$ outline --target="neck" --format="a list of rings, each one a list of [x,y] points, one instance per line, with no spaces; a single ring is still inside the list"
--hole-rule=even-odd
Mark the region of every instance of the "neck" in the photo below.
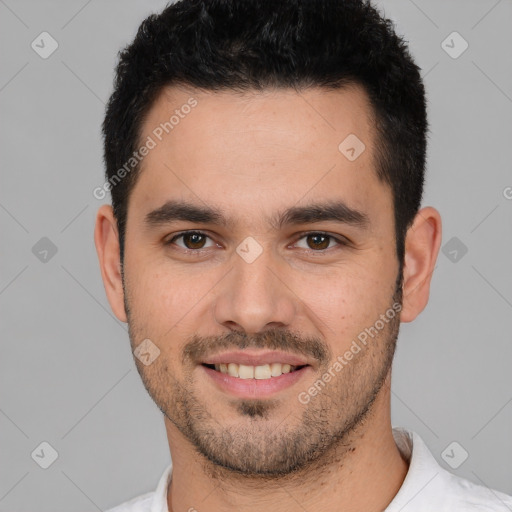
[[[172,478],[167,497],[169,512],[184,511],[194,511],[225,512],[229,511],[250,512],[260,511],[265,506],[276,512],[296,511],[298,507],[307,510],[337,510],[345,512],[380,512],[386,508],[400,489],[408,470],[408,463],[404,461],[394,441],[390,420],[389,387],[384,385],[367,419],[352,432],[349,439],[343,439],[319,460],[303,470],[281,478],[252,478],[231,473],[223,468],[215,467],[201,456],[166,418],[166,425],[173,464]]]

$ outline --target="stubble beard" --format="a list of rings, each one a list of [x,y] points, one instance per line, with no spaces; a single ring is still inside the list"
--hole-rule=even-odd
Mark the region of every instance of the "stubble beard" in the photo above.
[[[375,337],[371,339],[351,361],[341,369],[323,389],[305,405],[298,400],[291,406],[295,409],[288,416],[292,421],[283,420],[278,424],[272,417],[281,404],[277,399],[235,399],[229,405],[241,419],[236,424],[226,425],[215,419],[215,406],[209,407],[196,391],[191,366],[182,381],[176,379],[163,357],[146,367],[136,360],[137,368],[147,392],[164,415],[205,459],[205,467],[214,478],[220,478],[227,473],[249,478],[270,480],[328,466],[342,453],[351,451],[353,441],[372,413],[372,408],[390,372],[400,325],[400,316],[398,312]],[[294,350],[298,339],[280,331],[268,331],[265,337],[250,338],[233,333],[223,340],[233,340],[233,336],[240,336],[240,343],[235,345],[228,341],[230,348],[252,346],[261,348]],[[323,362],[315,380],[331,367],[335,359],[324,343],[317,339],[301,339],[303,346],[321,358]],[[130,340],[133,352],[144,329],[134,321],[127,307]],[[402,303],[400,275],[393,298],[394,303]],[[312,385],[312,381],[305,384],[306,388]],[[216,347],[224,345],[212,343]]]

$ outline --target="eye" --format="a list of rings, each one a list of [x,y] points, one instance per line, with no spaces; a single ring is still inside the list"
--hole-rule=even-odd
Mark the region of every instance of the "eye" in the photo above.
[[[202,249],[209,248],[205,246],[205,241],[210,237],[204,233],[199,231],[187,231],[176,235],[166,242],[166,246],[175,243],[175,241],[179,239],[183,239],[184,245],[176,244],[180,247],[186,250],[196,251]]]
[[[315,252],[322,252],[327,250],[330,246],[331,241],[333,240],[339,245],[348,245],[347,242],[340,238],[337,238],[332,235],[322,232],[310,232],[308,233],[304,233],[299,240],[306,239],[307,247],[302,247],[307,250],[311,250]]]
[[[164,244],[169,245],[175,244],[179,247],[190,252],[199,252],[203,249],[207,249],[216,245],[207,234],[200,231],[186,231],[175,235]],[[324,252],[331,246],[331,242],[334,241],[339,245],[348,245],[348,242],[342,238],[338,238],[323,232],[310,232],[303,233],[299,240],[306,239],[307,247],[301,248],[314,252]],[[175,243],[178,239],[182,239],[183,245]],[[208,238],[212,244],[209,246],[205,245]]]

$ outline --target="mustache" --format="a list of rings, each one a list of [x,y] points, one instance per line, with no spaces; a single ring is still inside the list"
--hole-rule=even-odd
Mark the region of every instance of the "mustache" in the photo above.
[[[310,359],[316,359],[322,366],[332,359],[332,353],[329,347],[319,339],[314,337],[306,337],[281,329],[275,328],[250,336],[243,332],[233,331],[221,336],[200,336],[196,334],[192,335],[190,341],[185,344],[182,353],[182,362],[185,366],[188,363],[199,364],[209,356],[225,350],[241,350],[248,348],[274,350],[280,350],[304,356]]]

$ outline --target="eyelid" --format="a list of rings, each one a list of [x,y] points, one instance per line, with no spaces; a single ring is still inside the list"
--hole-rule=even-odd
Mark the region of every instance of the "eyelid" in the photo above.
[[[319,230],[315,231],[316,230],[311,230],[307,231],[304,231],[297,234],[296,242],[301,239],[308,235],[322,235],[330,238],[334,240],[340,245],[348,245],[352,242],[348,238],[342,235],[336,234],[331,234],[331,233]],[[325,252],[328,250],[320,251],[315,251],[311,250],[311,252]]]
[[[296,236],[294,244],[309,235],[322,235],[330,238],[336,242],[340,246],[347,246],[351,243],[349,239],[341,235],[335,235],[322,231],[309,230],[298,233]],[[200,230],[186,230],[175,234],[165,242],[165,245],[172,245],[174,241],[188,234],[197,234],[210,239],[215,243],[218,243],[207,233]],[[181,250],[190,253],[200,253],[203,251],[210,249],[210,247],[198,249],[189,249],[180,247]],[[323,250],[303,249],[308,252],[313,253],[320,253],[318,254],[327,253],[332,247]]]
[[[186,235],[197,234],[205,237],[210,239],[211,241],[216,243],[211,236],[204,232],[200,230],[186,230],[175,234],[168,240],[164,242],[164,245],[173,245],[174,241]],[[190,249],[178,247],[183,251],[190,253],[199,253],[202,251],[209,249],[210,248],[194,249]]]

